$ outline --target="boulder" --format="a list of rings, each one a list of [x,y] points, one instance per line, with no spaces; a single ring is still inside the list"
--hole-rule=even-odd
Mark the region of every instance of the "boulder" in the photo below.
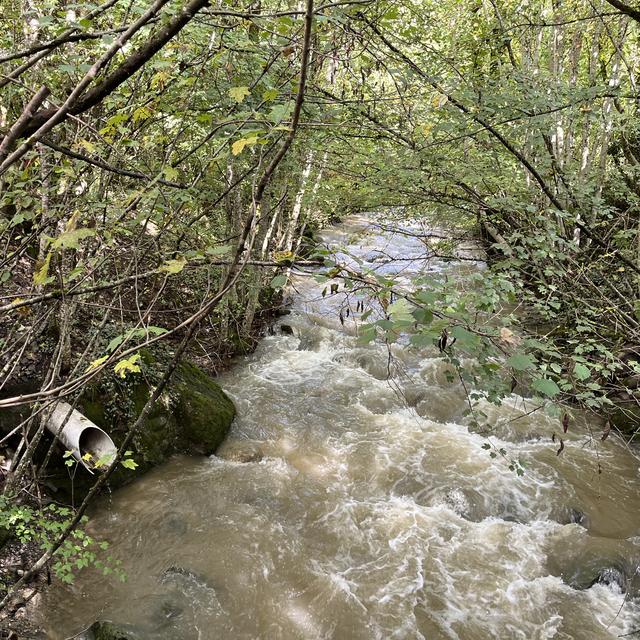
[[[73,640],[142,640],[142,636],[132,627],[128,625],[120,625],[104,621],[100,621],[95,623],[88,629],[75,636]]]
[[[225,437],[235,416],[235,408],[231,400],[210,376],[190,362],[181,362],[166,389],[135,436],[131,445],[132,458],[137,465],[135,470],[119,466],[110,477],[109,483],[112,488],[124,485],[148,470],[162,463],[174,454],[207,455],[213,454]],[[130,425],[141,412],[151,393],[151,387],[140,373],[126,377],[125,384],[111,380],[97,384],[87,390],[82,398],[79,409],[86,417],[108,433],[117,446],[121,444]],[[73,492],[76,498],[82,496],[96,479],[85,470],[80,468],[73,475]],[[53,469],[49,480],[65,494],[71,494],[71,480],[67,468],[60,465],[58,469]],[[147,366],[160,367],[147,360]]]
[[[263,459],[264,454],[258,444],[248,440],[227,440],[216,453],[217,456],[225,460],[242,463],[258,462]]]

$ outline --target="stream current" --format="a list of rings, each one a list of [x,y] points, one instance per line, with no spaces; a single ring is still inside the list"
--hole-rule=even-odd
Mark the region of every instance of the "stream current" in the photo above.
[[[521,478],[481,448],[488,438],[467,427],[466,397],[458,382],[448,382],[447,367],[436,348],[391,347],[391,367],[386,344],[357,344],[355,312],[344,318],[345,293],[321,296],[323,286],[308,276],[293,277],[291,314],[281,319],[274,335],[263,338],[254,354],[239,360],[219,381],[238,407],[238,416],[217,457],[174,459],[106,499],[88,524],[91,535],[111,542],[111,553],[122,561],[127,581],[80,571],[73,585],[51,587],[37,613],[50,639],[73,637],[97,619],[126,624],[147,640],[266,640],[511,639],[604,640],[622,636],[640,638],[640,605],[620,588],[618,576],[633,581],[640,558],[640,480],[637,460],[614,435],[595,449],[588,439],[587,418],[575,418],[560,457],[550,435],[561,430],[559,420],[531,410],[531,403],[514,394],[501,406],[483,406],[493,427],[491,441],[527,465]],[[342,246],[385,274],[394,273],[408,285],[411,276],[426,271],[461,280],[481,264],[422,260],[423,242],[407,234],[376,229],[368,218],[355,216],[322,236],[331,247]]]

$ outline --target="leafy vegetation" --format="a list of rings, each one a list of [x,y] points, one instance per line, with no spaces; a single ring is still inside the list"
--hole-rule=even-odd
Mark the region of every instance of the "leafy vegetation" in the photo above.
[[[640,300],[638,70],[638,10],[621,0],[518,0],[289,2],[282,0],[241,4],[220,0],[107,0],[101,4],[47,0],[36,3],[0,0],[0,285],[0,409],[27,407],[28,416],[7,438],[13,449],[4,489],[2,521],[47,549],[23,580],[88,539],[79,528],[88,503],[119,463],[132,468],[131,443],[185,353],[218,369],[227,354],[252,348],[262,312],[277,304],[291,266],[320,265],[328,296],[342,287],[360,296],[360,339],[437,346],[468,393],[470,414],[484,428],[479,398],[498,403],[515,389],[535,395],[560,417],[559,400],[602,413],[620,425],[631,418],[633,437],[638,409]],[[142,350],[168,344],[143,410],[133,418],[115,459],[71,518],[57,511],[52,521],[16,500],[21,487],[40,481],[54,449],[41,456],[47,416],[59,398],[80,406],[88,384],[104,375],[142,376]],[[421,276],[411,293],[374,271],[338,263],[323,250],[310,254],[307,239],[326,222],[365,210],[386,211],[388,218],[421,223],[425,252],[437,259],[457,259],[459,243],[479,238],[488,250],[489,268],[459,283]],[[68,556],[61,575],[68,576],[73,563]]]
[[[32,543],[45,551],[49,550],[59,535],[65,530],[72,512],[71,508],[51,504],[39,510],[23,505],[16,505],[3,496],[0,499],[0,529],[10,530],[19,542],[26,545]],[[106,541],[98,542],[84,532],[82,528],[75,528],[53,555],[51,568],[56,577],[67,584],[73,582],[75,572],[86,567],[92,566],[100,570],[103,575],[115,574],[122,580],[126,579],[119,562],[101,553],[107,551],[109,546]],[[84,517],[80,524],[85,524],[88,518]],[[1,584],[5,590],[9,585]]]

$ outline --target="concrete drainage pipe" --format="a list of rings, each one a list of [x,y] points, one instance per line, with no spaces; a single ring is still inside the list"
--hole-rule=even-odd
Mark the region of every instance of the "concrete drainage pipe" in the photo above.
[[[52,434],[57,435],[67,450],[71,451],[73,455],[89,472],[93,473],[95,469],[104,470],[109,468],[117,452],[117,448],[109,435],[83,415],[65,402],[59,402],[52,413],[47,422],[46,427]],[[71,411],[69,418],[61,432],[60,428],[69,413]],[[96,467],[97,461],[101,461],[100,465]]]

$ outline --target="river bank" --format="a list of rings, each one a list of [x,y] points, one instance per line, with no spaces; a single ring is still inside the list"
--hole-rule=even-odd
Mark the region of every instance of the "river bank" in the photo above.
[[[108,494],[130,483],[176,454],[204,455],[213,453],[224,438],[235,415],[234,405],[216,383],[215,378],[232,364],[234,357],[251,352],[282,310],[280,294],[269,289],[268,304],[255,314],[251,333],[239,341],[221,341],[215,332],[204,331],[198,343],[198,350],[191,350],[188,359],[180,365],[170,386],[146,421],[139,435],[132,444],[129,458],[136,464],[114,471],[105,489]],[[143,355],[140,375],[125,380],[109,373],[84,393],[77,406],[83,414],[108,432],[118,446],[130,421],[138,415],[159,372],[167,365],[173,345],[169,344]],[[62,445],[58,445],[36,494],[24,491],[19,504],[36,515],[46,505],[77,506],[97,479],[78,463],[68,466]],[[42,630],[30,620],[29,608],[43,591],[51,585],[52,571],[49,567],[37,575],[20,591],[0,622],[0,631],[10,638],[41,638]],[[40,556],[43,531],[20,540],[8,534],[0,537],[0,591],[3,595],[33,564]],[[5,411],[0,420],[0,435],[4,436],[1,449],[4,475],[9,467],[21,433],[15,431],[17,425],[29,415],[23,411]],[[33,366],[22,372],[17,381],[3,389],[3,397],[39,388],[40,380],[23,378],[30,372],[33,377],[38,367],[35,360]],[[51,443],[47,436],[35,459],[41,460]]]

